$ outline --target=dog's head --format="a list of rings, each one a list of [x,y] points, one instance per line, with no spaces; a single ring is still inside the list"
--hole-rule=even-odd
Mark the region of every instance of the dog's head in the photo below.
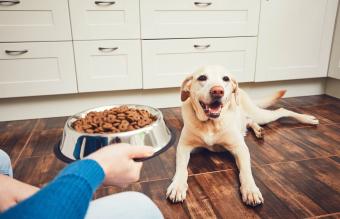
[[[232,76],[224,67],[220,66],[207,66],[199,69],[184,80],[181,87],[181,99],[184,103],[189,97],[196,114],[197,118],[202,121],[205,121],[209,119],[217,119],[220,115],[223,108],[231,99],[234,96],[236,103],[238,104],[237,96],[238,94],[238,84]]]

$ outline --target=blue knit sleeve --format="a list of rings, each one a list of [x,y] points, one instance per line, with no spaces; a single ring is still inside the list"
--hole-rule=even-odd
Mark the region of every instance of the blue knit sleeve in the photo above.
[[[105,176],[103,170],[97,162],[93,160],[87,159],[75,162],[67,167],[49,184],[31,197],[25,200],[1,214],[0,215],[0,219],[5,218],[14,218],[18,219],[23,218],[47,218],[51,219],[56,218],[61,218],[65,219],[72,218],[84,218],[90,202],[95,191],[101,184]]]

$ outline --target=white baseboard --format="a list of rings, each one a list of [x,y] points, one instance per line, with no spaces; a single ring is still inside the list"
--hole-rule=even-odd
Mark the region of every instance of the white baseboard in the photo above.
[[[159,108],[168,107],[175,107],[180,106],[180,101],[179,88],[172,88],[168,89],[138,90],[88,93],[63,95],[32,97],[16,98],[0,99],[0,121],[31,119],[64,116],[68,116],[89,108],[104,105],[133,103],[134,104],[141,104],[148,105]],[[256,98],[262,97],[279,89],[288,89],[286,97],[324,94],[325,90],[325,83],[326,79],[320,78],[318,79],[308,79],[272,82],[256,83],[243,83],[239,86],[247,91],[251,97]]]
[[[326,90],[325,93],[331,96],[333,96],[339,98],[340,98],[340,81],[339,79],[327,78],[326,86]]]

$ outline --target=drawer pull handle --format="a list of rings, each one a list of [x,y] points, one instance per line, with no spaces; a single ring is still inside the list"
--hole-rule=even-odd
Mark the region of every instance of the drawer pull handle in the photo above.
[[[200,50],[206,49],[210,47],[210,44],[206,44],[208,45],[194,45],[194,48],[197,49],[202,49]]]
[[[9,55],[15,56],[24,54],[28,52],[28,50],[5,50],[5,53]]]
[[[112,52],[118,49],[119,47],[108,48],[102,47],[97,48],[102,52]]]
[[[198,7],[207,7],[213,4],[212,3],[212,2],[194,2],[194,5]]]
[[[95,4],[101,6],[108,6],[113,5],[117,2],[113,1],[95,1]]]
[[[11,0],[13,1],[9,0],[1,0],[0,3],[0,5],[6,6],[10,6],[15,5],[20,3],[20,1],[18,0]]]

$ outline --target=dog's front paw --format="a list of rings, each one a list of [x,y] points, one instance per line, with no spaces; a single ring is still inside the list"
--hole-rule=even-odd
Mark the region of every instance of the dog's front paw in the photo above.
[[[176,182],[178,181],[173,181],[170,185],[167,190],[166,197],[170,199],[173,203],[178,202],[183,202],[186,197],[186,193],[188,186],[186,182],[182,183]]]
[[[241,189],[242,198],[243,202],[247,204],[247,205],[254,206],[261,204],[265,201],[264,200],[260,191],[257,186],[253,185],[255,186],[246,187],[242,187],[241,185],[240,191]]]

